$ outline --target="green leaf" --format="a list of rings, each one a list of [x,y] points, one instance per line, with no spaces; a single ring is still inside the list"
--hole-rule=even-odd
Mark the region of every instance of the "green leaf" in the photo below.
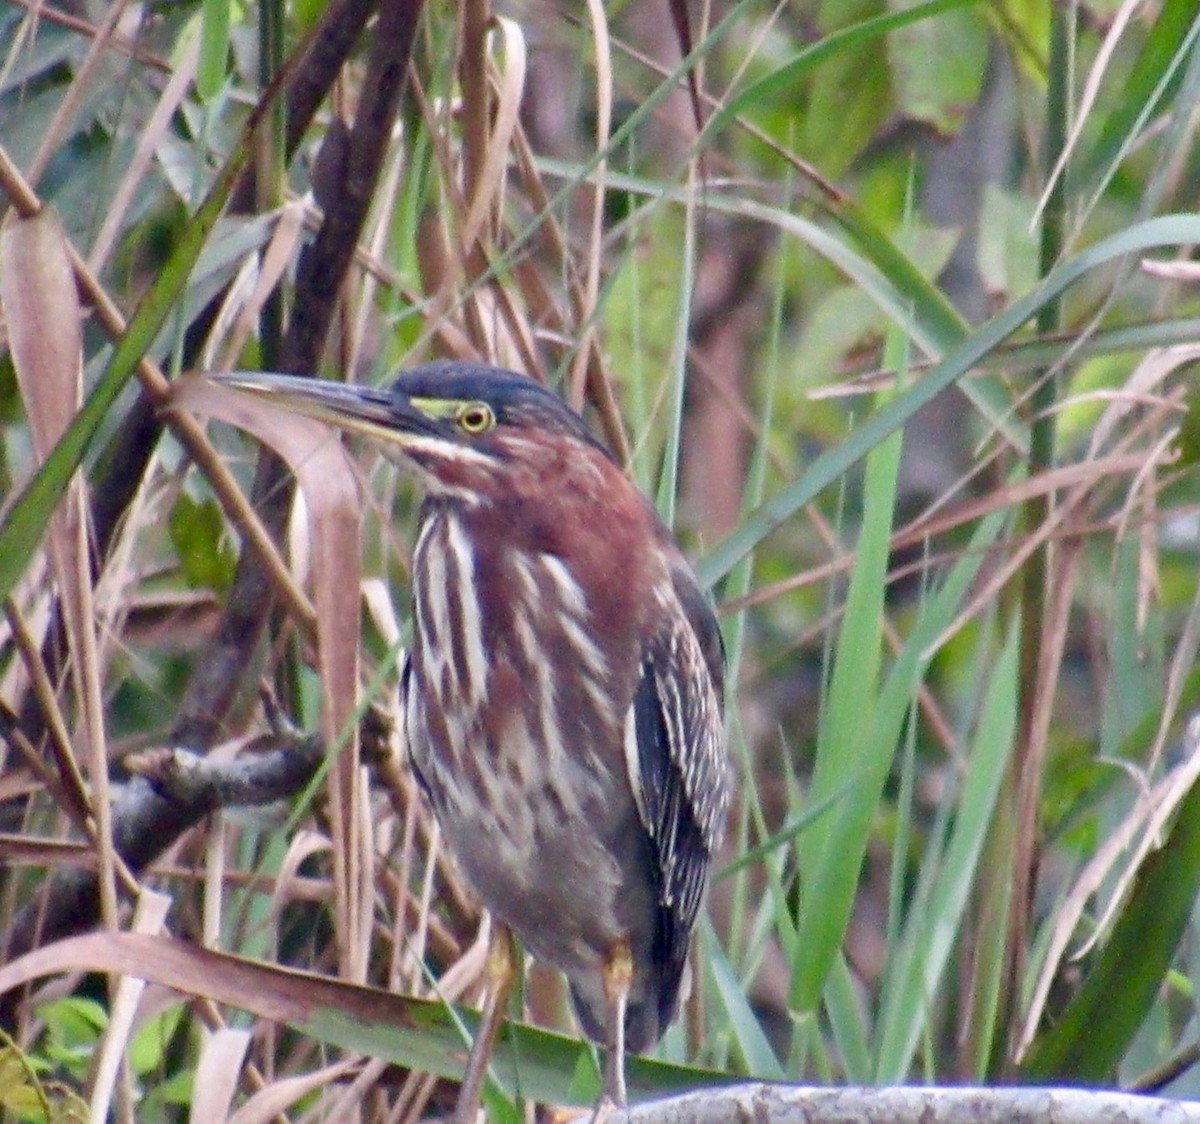
[[[878,132],[890,109],[889,71],[883,53],[874,48],[866,36],[855,41],[843,41],[842,49],[826,58],[823,66],[806,81],[806,111],[801,118],[799,141],[801,151],[831,179],[842,176],[862,150]],[[833,17],[840,23],[849,17],[869,16],[875,7],[873,0],[837,1]]]
[[[892,89],[899,111],[906,116],[930,124],[941,133],[950,134],[961,128],[968,110],[977,101],[987,67],[990,33],[979,10],[960,8],[944,13],[940,18],[915,21],[892,31],[887,39],[887,56],[890,64]],[[900,12],[908,11],[907,5],[890,0],[889,7]]]
[[[180,1003],[169,1007],[137,1028],[128,1045],[126,1057],[135,1075],[142,1076],[150,1075],[169,1066],[170,1059],[165,1054],[171,1046],[180,1023],[187,1011],[186,1005]]]
[[[928,894],[918,898],[910,911],[897,962],[889,973],[899,984],[889,989],[881,1019],[873,1080],[883,1085],[904,1080],[934,1004],[935,993],[947,965],[966,908],[1016,730],[1018,632],[1012,629],[993,673],[987,677],[986,691],[948,845]]]
[[[704,952],[702,959],[709,969],[719,999],[729,1023],[737,1049],[744,1062],[746,1072],[749,1076],[770,1081],[782,1080],[785,1075],[758,1018],[751,1007],[742,982],[737,978],[714,933],[710,922],[705,918],[700,922]]]
[[[1095,144],[1080,162],[1079,182],[1088,185],[1093,200],[1098,199],[1124,159],[1142,136],[1152,118],[1162,112],[1183,72],[1183,64],[1195,48],[1200,7],[1196,0],[1174,0],[1163,5],[1151,21],[1137,58],[1130,67],[1119,98],[1115,99],[1113,111],[1105,121]]]
[[[983,200],[980,210],[976,263],[985,287],[994,296],[1008,297],[1029,290],[1038,280],[1038,252],[1036,243],[1029,235],[1034,226],[1035,210],[1033,202],[1026,196],[989,182],[983,189]]]
[[[801,91],[801,83],[818,66],[842,52],[865,45],[871,41],[915,22],[974,4],[979,0],[925,0],[903,10],[877,15],[825,35],[766,76],[756,81],[730,99],[707,121],[701,140],[725,127],[737,117],[759,105],[794,104]]]
[[[182,492],[172,507],[168,521],[169,535],[177,553],[185,577],[190,587],[224,593],[231,587],[236,564],[236,554],[231,543],[224,536],[224,517],[218,504],[211,498],[199,501]]]
[[[796,954],[792,967],[790,1006],[804,1013],[815,1009],[842,938],[853,902],[876,796],[856,800],[862,792],[874,792],[888,772],[895,743],[863,739],[862,731],[871,726],[882,654],[881,647],[884,597],[901,441],[896,434],[873,450],[867,462],[861,527],[839,635],[826,707],[820,725],[810,798],[817,805],[856,781],[850,799],[836,803],[830,816],[819,818],[797,844],[802,883]]]
[[[871,1056],[858,982],[852,973],[844,953],[840,953],[834,960],[824,992],[824,1003],[832,1031],[848,1080],[855,1084],[867,1084],[871,1078]]]
[[[45,1107],[44,1098],[34,1082],[27,1064],[14,1047],[4,1046],[0,1051],[0,1107],[21,1114],[34,1112]]]
[[[461,1080],[467,1053],[462,1027],[474,1034],[480,1020],[477,1011],[450,1009],[444,1002],[410,997],[225,954],[170,937],[108,931],[64,939],[0,966],[0,994],[35,978],[66,971],[89,970],[128,973],[280,1022],[315,1040],[427,1073]],[[573,1103],[572,1090],[583,1054],[590,1060],[591,1044],[523,1024],[504,1022],[492,1058],[491,1069],[507,1092],[554,1104]],[[627,1058],[627,1079],[630,1101],[723,1082],[727,1076],[714,1071],[638,1057]]]
[[[218,96],[223,88],[227,76],[232,0],[203,0],[201,15],[201,30],[200,51],[196,79],[196,90],[201,100],[207,102]]]

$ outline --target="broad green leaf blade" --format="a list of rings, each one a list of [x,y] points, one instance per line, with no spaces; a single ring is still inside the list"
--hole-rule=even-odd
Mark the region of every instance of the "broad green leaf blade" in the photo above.
[[[439,1076],[461,1078],[468,1051],[456,1019],[474,1031],[479,1020],[476,1011],[451,1011],[440,1001],[411,998],[326,977],[220,953],[173,938],[122,932],[104,932],[61,940],[0,967],[0,994],[45,975],[84,970],[118,973],[157,983],[276,1021],[324,1043]],[[570,1090],[581,1055],[590,1055],[590,1047],[577,1040],[521,1024],[503,1024],[491,1067],[506,1090],[554,1104],[577,1103]],[[630,1101],[724,1081],[724,1074],[630,1056],[627,1071]]]
[[[942,135],[955,133],[962,128],[967,112],[978,100],[987,69],[989,45],[989,30],[984,13],[962,7],[943,13],[942,19],[911,22],[888,35],[887,52],[893,89],[898,111],[907,118],[928,122]],[[907,14],[910,10],[893,0],[892,6]]]

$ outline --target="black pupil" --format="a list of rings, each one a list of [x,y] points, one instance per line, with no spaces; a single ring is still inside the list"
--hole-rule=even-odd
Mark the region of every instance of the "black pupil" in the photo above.
[[[464,418],[464,423],[468,429],[480,429],[486,424],[486,417],[484,411],[478,408],[472,408],[465,413]]]

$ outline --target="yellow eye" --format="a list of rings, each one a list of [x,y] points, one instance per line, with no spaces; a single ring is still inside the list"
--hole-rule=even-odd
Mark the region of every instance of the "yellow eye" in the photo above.
[[[460,430],[469,435],[476,435],[486,432],[495,425],[495,416],[490,406],[483,402],[475,402],[462,407],[457,414],[456,421]]]

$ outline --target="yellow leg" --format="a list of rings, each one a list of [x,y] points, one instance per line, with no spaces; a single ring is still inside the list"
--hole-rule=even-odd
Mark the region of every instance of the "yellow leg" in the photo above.
[[[455,1110],[455,1124],[476,1124],[481,1103],[483,1087],[498,1032],[505,1013],[516,970],[516,957],[512,933],[506,925],[495,921],[485,969],[488,980],[488,993],[481,1019],[468,1059]]]
[[[625,1058],[625,1019],[633,972],[632,954],[627,940],[622,939],[615,944],[610,952],[603,969],[603,981],[606,1004],[606,1054],[602,1103],[606,1101],[619,1108],[626,1107]]]

